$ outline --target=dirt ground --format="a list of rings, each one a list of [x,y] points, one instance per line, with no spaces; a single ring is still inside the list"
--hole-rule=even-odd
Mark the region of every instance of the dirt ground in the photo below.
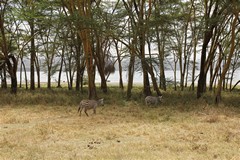
[[[157,160],[194,160],[218,159],[221,160],[240,160],[240,115],[232,111],[226,111],[225,109],[207,108],[202,110],[187,112],[176,111],[161,107],[149,109],[145,109],[129,103],[126,107],[108,105],[98,108],[96,116],[89,110],[89,118],[84,114],[80,117],[77,113],[77,108],[73,107],[51,106],[25,106],[17,107],[4,105],[0,107],[0,159],[5,160],[22,159],[27,160],[42,159],[46,160],[61,159],[83,160],[87,159],[106,160],[142,160],[146,159]]]

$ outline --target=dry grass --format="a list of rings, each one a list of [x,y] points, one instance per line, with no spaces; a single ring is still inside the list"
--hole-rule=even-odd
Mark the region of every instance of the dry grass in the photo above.
[[[126,159],[137,160],[142,159],[161,160],[173,160],[177,159],[182,160],[192,159],[199,160],[214,159],[225,160],[240,160],[240,112],[238,108],[228,107],[224,105],[217,107],[209,105],[202,101],[198,101],[197,109],[188,105],[193,105],[193,101],[188,104],[184,102],[173,106],[168,106],[168,99],[160,107],[148,109],[140,103],[135,101],[123,101],[116,103],[110,101],[104,106],[97,109],[96,116],[89,112],[89,117],[83,114],[81,118],[77,115],[77,105],[62,106],[55,103],[34,105],[21,105],[17,106],[4,104],[0,106],[0,159],[6,160],[21,159],[27,160],[38,159],[50,160],[55,159],[84,159],[109,160]],[[185,108],[188,108],[186,112]]]
[[[98,108],[98,114],[87,117],[84,115],[80,118],[76,113],[76,108],[70,108],[64,107],[55,111],[55,108],[46,109],[45,107],[41,106],[19,108],[15,108],[7,106],[2,107],[0,111],[1,115],[0,120],[0,155],[1,159],[100,159],[235,159],[240,158],[240,127],[239,125],[240,119],[239,115],[229,114],[229,115],[217,113],[187,113],[173,112],[170,114],[160,108],[155,108],[150,111],[144,112],[147,110],[130,104],[128,107],[123,107],[119,109],[117,106],[104,106],[104,108]]]

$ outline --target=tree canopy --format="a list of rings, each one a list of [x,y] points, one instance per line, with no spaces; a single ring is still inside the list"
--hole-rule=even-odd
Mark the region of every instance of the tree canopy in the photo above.
[[[66,73],[68,88],[71,89],[82,90],[85,77],[87,81],[89,99],[98,99],[95,81],[96,72],[100,74],[102,92],[108,93],[107,80],[110,73],[120,72],[119,87],[123,90],[122,73],[124,63],[127,64],[128,78],[126,94],[127,99],[131,99],[131,90],[134,84],[133,80],[134,74],[139,69],[143,75],[143,95],[148,96],[153,94],[162,95],[162,90],[166,90],[170,85],[176,89],[184,90],[188,86],[194,92],[197,84],[196,97],[200,98],[208,90],[216,89],[216,103],[220,102],[222,90],[232,89],[234,73],[239,67],[239,21],[240,4],[238,0],[208,0],[179,0],[163,1],[151,0],[133,1],[119,0],[98,0],[92,1],[82,0],[2,0],[0,3],[0,71],[2,88],[6,88],[9,74],[12,93],[17,93],[18,84],[22,87],[22,77],[25,77],[25,88],[28,89],[27,67],[30,69],[30,89],[35,91],[35,83],[40,89],[40,71],[46,71],[48,78],[46,87],[51,88],[52,75],[58,73],[59,77],[57,81],[59,87],[61,87],[61,75]],[[168,68],[174,72],[174,79],[167,79],[165,73]],[[31,61],[28,67],[25,63],[26,58]],[[180,76],[179,83],[176,78],[178,69]],[[20,71],[20,77],[17,77],[16,71]],[[209,82],[206,81],[209,75]]]

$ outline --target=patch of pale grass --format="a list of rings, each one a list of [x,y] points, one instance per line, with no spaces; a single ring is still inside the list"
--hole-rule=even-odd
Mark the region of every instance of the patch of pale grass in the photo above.
[[[178,111],[168,107],[147,108],[134,102],[124,102],[124,106],[112,105],[107,105],[97,108],[97,114],[93,115],[90,109],[88,118],[84,113],[80,118],[77,113],[77,107],[49,106],[48,107],[40,105],[32,107],[30,106],[18,107],[4,106],[0,108],[0,159],[23,159],[27,160],[38,159],[85,159],[107,160],[118,159],[131,159],[135,160],[144,159],[158,160],[183,159],[196,159],[200,160],[211,159],[231,160],[240,158],[240,128],[239,124],[240,120],[240,116],[234,112],[223,107],[217,108],[208,106],[203,109],[189,112]]]

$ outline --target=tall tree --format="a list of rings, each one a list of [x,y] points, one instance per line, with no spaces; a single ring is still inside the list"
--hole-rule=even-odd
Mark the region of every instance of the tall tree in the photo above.
[[[197,6],[200,6],[199,3],[193,0],[191,0],[192,12],[192,16],[193,16],[190,23],[191,33],[191,37],[193,38],[192,42],[193,50],[193,54],[192,58],[193,56],[192,65],[192,72],[191,87],[193,92],[195,89],[195,83],[196,75],[195,77],[196,71],[196,66],[197,60],[196,62],[197,54],[197,47],[200,35],[200,32],[201,34],[199,27],[200,29],[199,25],[201,25],[201,19],[200,22],[199,22]]]
[[[123,0],[124,5],[126,10],[127,10],[130,21],[130,26],[133,33],[132,36],[132,42],[134,42],[132,47],[136,47],[131,51],[137,51],[134,53],[138,53],[136,55],[140,58],[141,62],[142,69],[143,75],[143,94],[146,96],[151,95],[151,91],[150,86],[148,71],[149,67],[146,60],[145,53],[146,36],[148,28],[147,25],[151,14],[151,10],[152,4],[150,0],[148,4],[147,5],[146,1],[136,1],[136,0],[129,2],[127,2]],[[129,61],[132,62],[134,61]]]
[[[30,44],[30,88],[31,90],[35,90],[35,67],[36,55],[35,38],[36,30],[35,26],[36,18],[35,20],[36,15],[36,11],[37,11],[36,7],[36,3],[35,0],[30,0],[28,1],[23,1],[24,4],[25,2],[25,7],[23,8],[23,12],[26,20],[28,23],[30,30],[30,35],[31,39]]]
[[[230,51],[226,60],[226,64],[224,66],[222,73],[218,82],[217,90],[216,92],[215,103],[218,104],[220,102],[221,98],[222,83],[225,78],[227,72],[229,68],[232,58],[233,55],[235,50],[236,44],[235,44],[237,23],[239,20],[240,7],[238,2],[235,0],[233,0],[231,4],[230,5],[231,10],[232,8],[233,15],[233,19],[231,25],[231,41],[230,39],[231,46]],[[237,32],[238,33],[239,33],[239,29]]]
[[[8,73],[9,73],[11,80],[11,93],[17,94],[17,74],[16,76],[17,68],[17,60],[15,56],[11,53],[12,50],[10,41],[9,37],[11,37],[6,35],[12,34],[7,32],[5,27],[6,21],[5,17],[6,15],[7,10],[11,10],[10,2],[8,1],[4,1],[0,3],[0,38],[1,36],[0,42],[1,46],[0,46],[2,54],[1,52],[0,54],[3,60],[3,64],[1,64],[1,69],[3,68],[4,64],[6,64]]]
[[[228,4],[228,3],[223,2],[222,4],[220,0],[213,0],[209,1],[205,0],[204,3],[204,10],[205,8],[204,15],[204,24],[203,43],[201,51],[200,72],[198,81],[197,94],[197,98],[200,98],[202,95],[206,90],[206,76],[215,53],[216,52],[209,52],[208,57],[208,61],[207,59],[207,55],[209,44],[211,40],[213,37],[214,30],[221,21],[222,23],[222,17],[223,11],[227,8]]]
[[[78,29],[78,33],[80,37],[83,44],[84,51],[84,55],[86,60],[86,64],[88,76],[88,94],[89,99],[93,99],[97,98],[97,95],[95,83],[95,74],[93,60],[93,52],[92,48],[93,44],[91,37],[92,29],[91,31],[92,25],[91,27],[92,16],[91,9],[92,1],[86,0],[76,0],[66,1],[62,0],[62,1],[64,5],[72,16],[77,18],[75,22],[77,23],[75,24]]]

